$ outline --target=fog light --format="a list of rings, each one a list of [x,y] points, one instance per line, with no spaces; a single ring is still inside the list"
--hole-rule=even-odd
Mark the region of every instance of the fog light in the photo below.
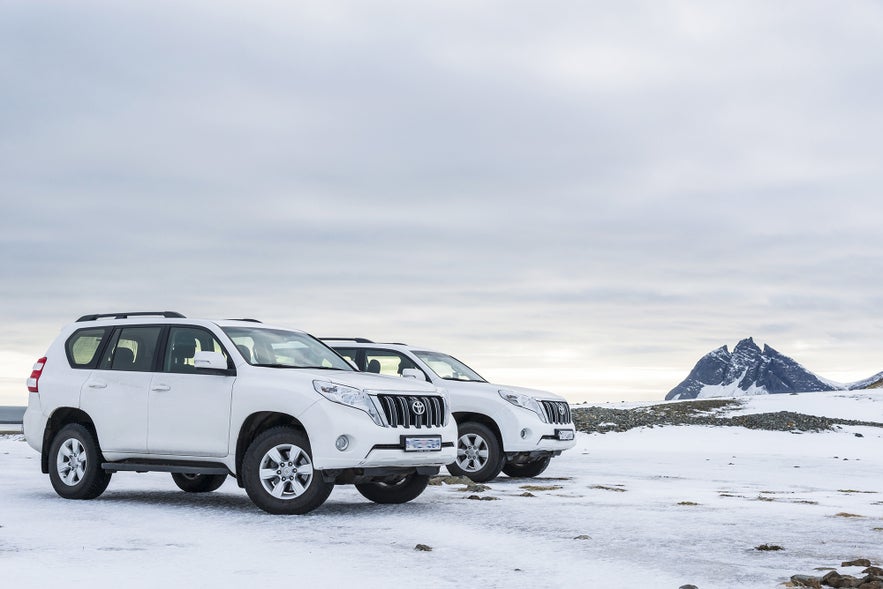
[[[335,444],[336,448],[340,451],[344,451],[348,448],[349,444],[349,438],[345,435],[341,435],[336,439]]]
[[[521,430],[520,435],[522,439],[527,439],[530,434],[530,430],[527,428],[525,428]]]

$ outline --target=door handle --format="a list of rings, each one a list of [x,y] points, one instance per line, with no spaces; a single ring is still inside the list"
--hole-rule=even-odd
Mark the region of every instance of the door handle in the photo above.
[[[172,388],[168,385],[160,384],[156,385],[154,385],[151,389],[152,391],[159,392],[165,392],[170,390]]]
[[[107,384],[102,382],[90,382],[88,385],[89,388],[98,389],[102,389],[107,387]]]

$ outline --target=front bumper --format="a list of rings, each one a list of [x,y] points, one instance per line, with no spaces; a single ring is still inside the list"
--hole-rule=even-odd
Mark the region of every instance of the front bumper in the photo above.
[[[447,425],[442,427],[379,427],[361,410],[329,402],[320,402],[315,404],[299,417],[309,433],[314,466],[320,470],[384,467],[422,467],[443,466],[455,461],[457,430],[454,420],[449,417]],[[405,451],[401,436],[440,436],[442,446],[439,450],[425,451]],[[339,450],[335,442],[342,436],[346,436],[347,445],[344,450]]]
[[[525,411],[523,415],[518,414],[519,418],[505,430],[504,452],[529,452],[538,451],[559,452],[573,448],[576,444],[575,427],[573,423],[559,424],[542,423],[534,414]],[[571,439],[561,439],[559,431],[572,433]]]

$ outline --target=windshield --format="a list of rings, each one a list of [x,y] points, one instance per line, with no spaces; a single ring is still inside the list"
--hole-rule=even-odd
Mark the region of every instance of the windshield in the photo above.
[[[256,327],[237,327],[222,327],[222,329],[234,343],[239,352],[250,365],[278,368],[310,368],[351,371],[354,370],[345,360],[319,341],[304,333]]]
[[[441,378],[445,380],[463,381],[486,382],[483,378],[470,368],[452,356],[435,352],[417,351],[413,353],[426,364]]]

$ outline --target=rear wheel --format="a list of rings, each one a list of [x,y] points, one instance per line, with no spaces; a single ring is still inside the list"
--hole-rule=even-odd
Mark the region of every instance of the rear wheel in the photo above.
[[[457,456],[454,462],[447,466],[448,471],[455,476],[465,476],[476,482],[485,482],[493,479],[500,473],[505,459],[499,441],[494,433],[485,425],[475,422],[465,422],[458,426]]]
[[[101,468],[102,457],[97,440],[91,431],[81,424],[73,423],[65,426],[55,435],[50,446],[49,453],[50,468],[49,473],[52,486],[59,495],[68,499],[92,499],[101,495],[109,484],[112,473]]]
[[[533,461],[519,464],[513,463],[509,463],[504,466],[502,471],[509,476],[515,478],[521,477],[528,478],[536,477],[546,470],[550,463],[551,457],[547,456]]]
[[[429,476],[413,473],[408,475],[404,475],[396,479],[359,484],[355,485],[358,492],[371,501],[381,504],[399,504],[409,502],[422,494],[429,482]]]
[[[327,499],[333,488],[333,483],[325,482],[319,472],[314,471],[309,442],[305,434],[288,427],[276,427],[268,430],[257,436],[246,451],[243,463],[242,479],[247,493],[255,505],[267,512],[275,514],[303,514],[317,508]]]
[[[185,473],[173,473],[172,477],[176,485],[183,491],[191,493],[202,493],[215,491],[222,486],[228,475],[209,475]]]

